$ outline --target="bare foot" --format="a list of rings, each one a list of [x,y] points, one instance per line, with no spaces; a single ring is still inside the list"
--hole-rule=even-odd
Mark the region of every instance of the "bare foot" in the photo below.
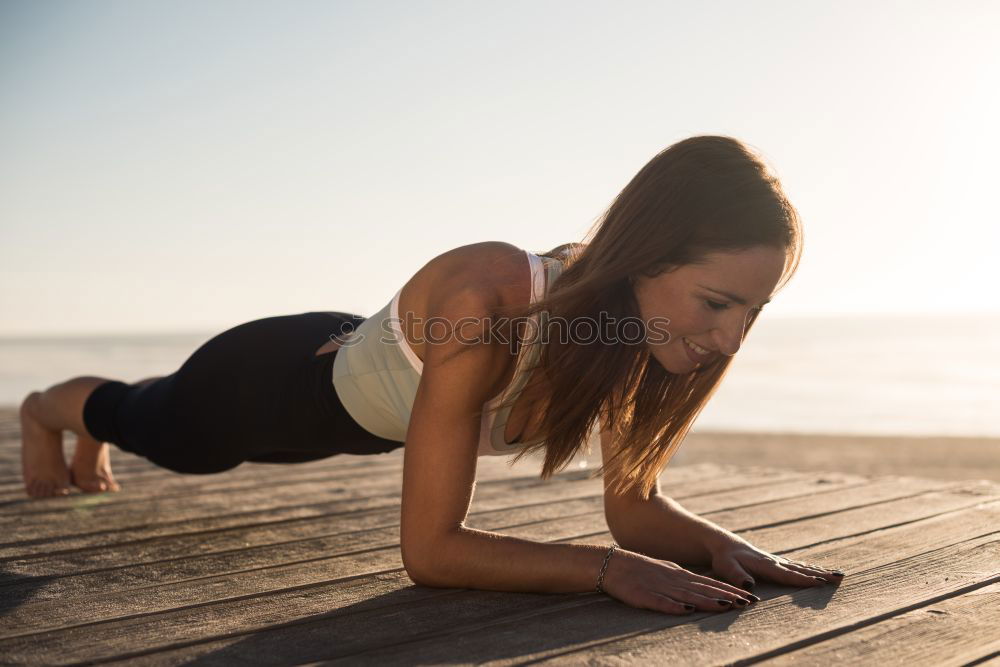
[[[70,474],[64,458],[62,444],[62,431],[54,431],[43,427],[36,416],[38,392],[32,392],[23,401],[20,408],[20,417],[22,444],[22,472],[27,494],[32,497],[64,496],[69,494]]]
[[[76,447],[70,469],[70,482],[85,492],[92,493],[107,492],[116,492],[120,490],[120,486],[115,480],[111,472],[109,444],[99,442],[88,435],[82,436],[78,434]]]

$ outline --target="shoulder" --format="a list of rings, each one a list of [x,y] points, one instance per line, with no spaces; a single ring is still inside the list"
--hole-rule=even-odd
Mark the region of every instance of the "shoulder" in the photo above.
[[[460,246],[440,254],[430,261],[447,267],[471,282],[487,284],[503,283],[504,278],[511,278],[527,265],[527,258],[524,250],[512,244],[498,241],[487,241]]]
[[[509,297],[505,277],[516,263],[511,260],[519,251],[508,244],[475,244],[450,250],[434,258],[425,268],[433,272],[433,278],[428,280],[425,320],[421,323],[419,332],[421,357],[423,361],[420,393],[440,412],[442,402],[450,402],[452,410],[476,409],[501,390],[508,381],[514,359],[509,350],[506,328],[496,318],[497,309],[502,308]]]
[[[466,318],[478,318],[485,324],[491,315],[522,298],[528,299],[530,275],[527,258],[524,251],[511,244],[500,242],[483,242],[456,247],[441,253],[428,261],[404,284],[399,295],[398,312],[405,335],[419,358],[426,363],[428,350],[425,341],[445,329],[450,329],[455,321],[462,320],[463,330],[473,334]],[[425,333],[424,325],[431,322],[432,326]]]
[[[530,279],[530,267],[524,250],[512,244],[498,241],[487,241],[457,247],[442,253],[432,259],[425,267],[429,275],[427,301],[428,311],[448,310],[452,314],[460,313],[463,308],[486,312],[517,299],[522,287],[527,290]]]
[[[452,321],[466,317],[485,316],[508,302],[519,280],[527,282],[528,264],[524,251],[511,244],[491,241],[460,246],[445,251],[427,261],[401,289],[399,307],[400,316],[406,313],[423,322],[436,318],[445,318]],[[414,323],[410,332],[413,340],[424,338],[421,324]]]

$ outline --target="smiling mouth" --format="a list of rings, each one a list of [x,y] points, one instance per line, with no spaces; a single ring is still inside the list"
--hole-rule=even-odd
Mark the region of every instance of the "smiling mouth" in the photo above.
[[[686,338],[682,338],[682,340],[686,346],[700,356],[705,357],[709,356],[713,351],[699,346]]]

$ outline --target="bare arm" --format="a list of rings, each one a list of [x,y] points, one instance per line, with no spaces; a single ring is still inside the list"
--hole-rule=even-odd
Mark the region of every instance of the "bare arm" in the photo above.
[[[458,587],[517,592],[586,592],[594,589],[607,549],[607,545],[541,543],[470,528],[464,525],[474,491],[480,418],[477,413],[504,373],[510,356],[506,346],[485,344],[470,346],[450,336],[447,342],[426,345],[423,372],[412,410],[405,443],[400,536],[403,562],[409,576],[418,584],[440,587]],[[476,290],[459,290],[430,315],[456,322],[463,317],[486,318],[490,296]],[[467,339],[477,336],[476,326],[465,326],[460,330]]]
[[[623,548],[657,559],[690,566],[710,566],[723,582],[746,589],[754,585],[755,575],[783,584],[797,586],[811,586],[837,580],[845,575],[841,572],[793,561],[758,549],[739,536],[687,510],[674,500],[662,494],[658,482],[650,497],[644,500],[635,493],[623,496],[610,493],[606,484],[605,497],[606,519],[613,535]],[[602,457],[606,464],[611,455],[610,431],[601,431]]]
[[[672,561],[686,566],[707,565],[711,563],[710,543],[729,531],[688,511],[676,501],[666,495],[654,495],[647,501],[636,504],[628,514],[614,519],[608,518],[609,527],[621,547],[659,559]]]
[[[559,593],[595,591],[597,578],[609,546],[578,543],[543,543],[470,528],[464,527],[441,542],[442,557],[437,567],[411,579],[419,584],[436,587],[461,588],[514,592]]]
[[[605,485],[605,516],[611,533],[622,547],[656,558],[687,565],[706,565],[712,559],[707,545],[728,531],[688,511],[676,501],[662,494],[658,481],[649,498],[644,500],[635,493],[624,495],[613,494]],[[601,433],[602,460],[606,466],[611,457],[611,432],[605,428]]]

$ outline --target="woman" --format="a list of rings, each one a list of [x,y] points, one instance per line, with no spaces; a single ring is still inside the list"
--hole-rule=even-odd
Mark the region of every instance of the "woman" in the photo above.
[[[256,320],[228,330],[205,343],[174,374],[131,384],[95,377],[77,377],[27,397],[22,406],[24,476],[29,496],[58,495],[73,484],[88,492],[119,489],[109,466],[108,441],[177,472],[217,473],[244,462],[303,462],[340,453],[380,453],[405,445],[400,536],[403,563],[414,582],[432,586],[532,592],[603,591],[632,606],[679,614],[744,606],[758,599],[749,590],[756,576],[798,587],[837,581],[841,573],[768,554],[722,528],[692,514],[660,492],[657,478],[720,382],[763,305],[794,274],[801,252],[801,230],[796,212],[765,165],[747,146],[728,136],[697,136],[678,142],[655,156],[628,184],[591,231],[589,244],[567,244],[539,256],[499,242],[473,244],[442,253],[418,271],[380,312],[370,318],[338,312],[315,312]],[[606,519],[619,546],[538,543],[465,527],[464,523],[474,488],[477,455],[544,452],[543,479],[563,466],[596,434],[602,449]],[[64,463],[60,435],[66,429],[78,435],[78,445],[70,466]],[[677,563],[710,565],[717,578],[694,574]]]

